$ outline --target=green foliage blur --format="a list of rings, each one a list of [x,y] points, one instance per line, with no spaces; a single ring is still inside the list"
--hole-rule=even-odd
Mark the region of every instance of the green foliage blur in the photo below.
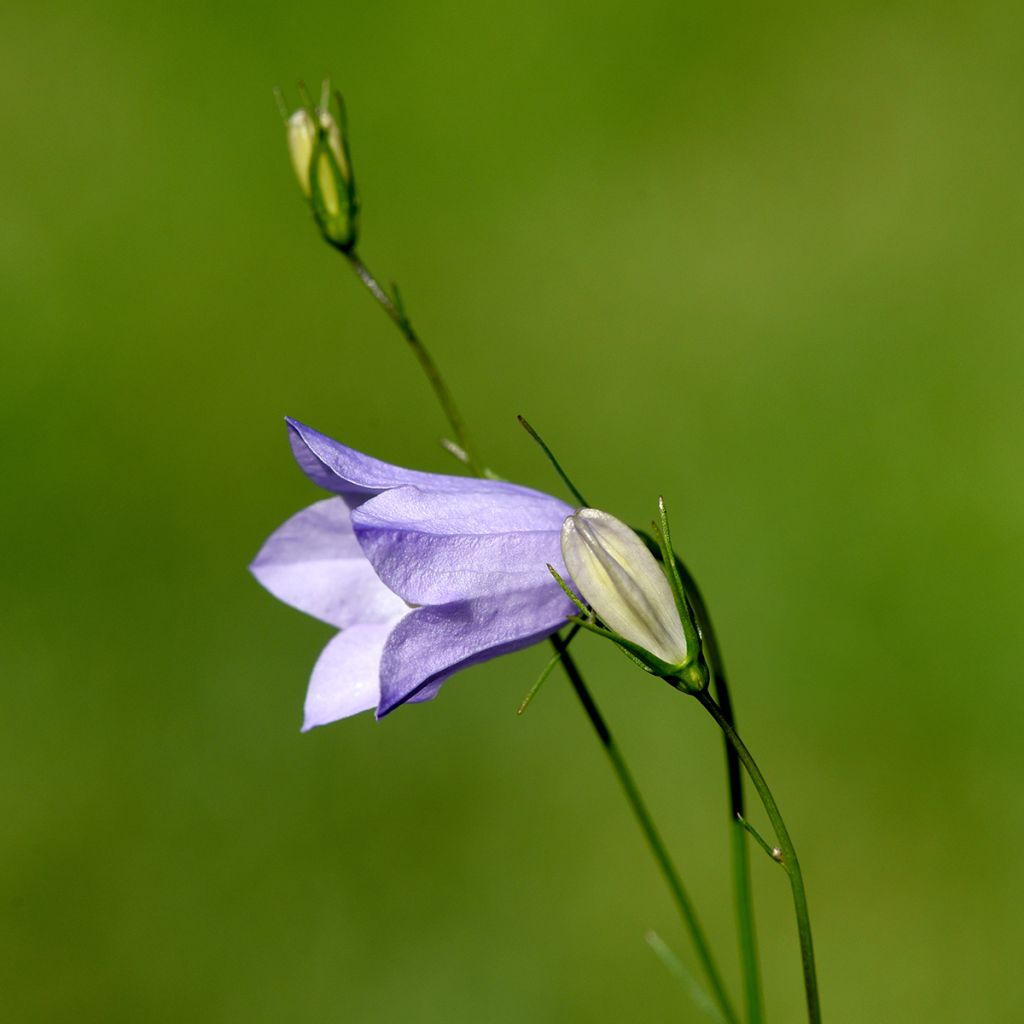
[[[245,568],[271,529],[319,495],[292,464],[281,418],[288,413],[380,458],[450,472],[440,413],[392,326],[316,232],[293,177],[270,89],[331,74],[348,99],[366,262],[401,285],[408,311],[443,366],[488,461],[514,480],[557,491],[559,482],[514,419],[526,414],[595,503],[642,525],[665,493],[678,543],[709,598],[729,662],[741,728],[773,784],[802,854],[828,1022],[1019,1020],[1024,791],[1021,786],[1024,372],[1024,26],[1017,3],[738,4],[529,0],[513,5],[462,3],[71,3],[8,5],[0,19],[3,161],[0,170],[3,486],[0,766],[0,1020],[16,1022],[599,1022],[703,1020],[642,938],[653,928],[691,965],[691,949],[592,732],[557,673],[521,720],[513,712],[549,655],[540,647],[457,676],[434,703],[298,734],[305,681],[330,629],[274,601]],[[720,742],[698,705],[645,677],[594,638],[580,638],[579,658],[671,845],[738,996]],[[777,867],[760,856],[754,866],[769,1021],[800,1021],[803,997],[787,885]]]

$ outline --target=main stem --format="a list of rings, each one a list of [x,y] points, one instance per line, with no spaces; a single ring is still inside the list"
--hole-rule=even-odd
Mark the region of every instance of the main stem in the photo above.
[[[483,476],[483,469],[467,433],[464,422],[451,394],[430,354],[417,335],[404,311],[379,283],[355,251],[344,251],[345,256],[356,274],[397,327],[414,353],[434,392],[454,434],[454,439],[465,454],[468,467],[476,475]]]
[[[821,1017],[811,929],[804,883],[796,851],[777,804],[763,775],[750,752],[720,708],[707,692],[694,694],[716,722],[736,752],[760,797],[776,835],[781,855],[781,862],[789,876],[800,944],[809,1024],[820,1024]]]
[[[745,816],[742,771],[738,754],[727,737],[723,737],[726,757],[730,808],[730,831],[740,955],[743,972],[745,1003],[749,1024],[763,1024],[764,1014],[754,918],[749,845],[742,822]],[[711,676],[722,714],[735,730],[735,719],[722,656],[709,612],[696,581],[683,562],[676,557],[677,567],[700,628],[702,649],[711,671]]]
[[[713,959],[707,939],[701,927],[692,904],[625,762],[624,758],[562,638],[556,633],[550,641],[558,653],[571,684],[613,766],[640,827],[668,885],[683,921],[690,933],[705,975],[721,1011],[728,1022],[737,1022],[738,1018],[730,1003],[721,978]]]
[[[652,852],[669,886],[684,923],[689,930],[703,968],[716,1000],[728,1024],[738,1024],[738,1019],[730,1003],[694,909],[616,743],[563,640],[556,634],[550,638],[566,673],[599,739],[606,751]],[[476,455],[461,416],[436,364],[412,327],[404,311],[383,288],[354,250],[342,252],[363,284],[395,324],[413,351],[429,381],[455,435],[455,439],[465,454],[468,468],[477,476],[484,476],[484,467]],[[731,785],[733,796],[742,792]],[[746,887],[749,899],[749,877]]]
[[[737,919],[741,960],[743,968],[745,1003],[750,1024],[763,1024],[764,1014],[754,920],[750,856],[747,833],[743,826],[744,806],[741,769],[739,759],[731,743],[725,738],[727,769],[730,794],[730,821],[729,826],[732,850]],[[715,666],[713,676],[720,708],[730,725],[736,726],[728,688],[723,670]]]

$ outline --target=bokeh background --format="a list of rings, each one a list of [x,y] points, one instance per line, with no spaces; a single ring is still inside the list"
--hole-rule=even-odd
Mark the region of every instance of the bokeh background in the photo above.
[[[699,1021],[698,1012],[642,940],[653,927],[691,964],[691,951],[602,754],[563,679],[555,676],[523,719],[513,711],[548,656],[543,647],[462,674],[436,700],[375,724],[368,715],[301,737],[298,728],[307,674],[331,630],[277,603],[248,576],[245,565],[274,526],[319,495],[291,463],[281,417],[288,413],[391,461],[443,472],[442,421],[409,353],[338,257],[320,243],[292,177],[270,88],[331,73],[348,96],[368,263],[402,285],[409,310],[447,372],[489,461],[513,479],[552,490],[558,483],[513,418],[527,413],[597,503],[642,524],[662,491],[674,507],[677,539],[710,599],[726,649],[742,724],[789,817],[806,870],[829,1022],[1011,1020],[1023,1015],[1021,683],[1024,187],[1024,26],[1016,3],[738,4],[537,0],[515,3],[136,3],[7,5],[0,17],[3,159],[0,169],[3,466],[0,1018],[42,1022]],[[595,640],[577,650],[693,891],[732,983],[736,981],[719,739],[696,705],[652,683]],[[785,878],[764,858],[754,861],[769,1020],[799,1021],[803,999]]]

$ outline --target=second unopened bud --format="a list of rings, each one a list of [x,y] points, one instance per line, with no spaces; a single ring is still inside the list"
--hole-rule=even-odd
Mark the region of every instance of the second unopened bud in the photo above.
[[[354,201],[351,192],[352,178],[338,122],[325,107],[318,107],[312,115],[306,108],[299,108],[287,120],[287,137],[289,152],[295,173],[304,194],[311,199],[315,216],[324,234],[332,241],[344,246],[354,243],[355,221]]]

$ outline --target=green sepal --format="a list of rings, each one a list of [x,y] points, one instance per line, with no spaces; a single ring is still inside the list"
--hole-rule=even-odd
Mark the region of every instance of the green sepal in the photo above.
[[[360,207],[350,148],[347,109],[342,95],[339,90],[334,90],[333,95],[337,116],[342,153],[346,164],[344,179],[346,187],[345,192],[347,201],[350,238],[349,249],[354,248],[358,240]]]
[[[553,566],[549,563],[546,564],[549,571],[566,595],[578,609],[584,618],[589,618],[592,614],[591,609],[581,601]]]
[[[681,666],[673,666],[655,656],[639,645],[627,639],[616,632],[596,624],[592,619],[579,616],[570,616],[569,621],[573,622],[593,633],[612,641],[647,671],[663,678],[671,678],[680,670]]]
[[[659,496],[658,504],[659,510],[659,524],[660,528],[656,527],[656,538],[661,551],[661,559],[671,587],[687,644],[687,651],[699,652],[701,648],[701,639],[695,621],[693,612],[683,586],[672,545],[668,515],[663,496]]]
[[[579,631],[580,626],[574,625],[567,634],[563,642],[563,649],[559,651],[547,662],[540,675],[523,699],[517,709],[516,714],[521,715],[525,712],[557,664],[561,661],[563,653],[568,647]]]
[[[317,133],[311,157],[309,172],[310,202],[314,217],[324,237],[329,243],[343,251],[349,251],[355,246],[356,238],[352,217],[351,204],[348,197],[348,184],[335,155],[326,140],[327,131],[316,120]],[[339,199],[339,212],[335,215],[327,209],[317,170],[322,156],[326,158]]]
[[[672,685],[687,692],[695,692],[706,687],[706,674],[704,685],[695,688],[692,680],[694,671],[703,674],[694,657],[679,665],[672,665],[658,658],[641,646],[595,622],[592,610],[580,600],[553,566],[548,564],[548,570],[579,611],[579,615],[566,617],[568,621],[595,634],[610,640],[632,661],[647,672],[667,681]]]
[[[315,107],[304,85],[300,82],[299,89],[305,109],[316,134],[308,169],[309,202],[316,222],[325,240],[340,251],[348,253],[354,249],[358,240],[358,223],[359,205],[348,139],[347,111],[341,94],[336,89],[332,94],[325,80],[320,107]],[[321,157],[326,159],[338,198],[340,210],[335,214],[327,209],[317,171]],[[327,130],[321,122],[319,111],[330,115],[329,104],[333,97],[344,167],[340,165],[337,156],[327,141]]]

